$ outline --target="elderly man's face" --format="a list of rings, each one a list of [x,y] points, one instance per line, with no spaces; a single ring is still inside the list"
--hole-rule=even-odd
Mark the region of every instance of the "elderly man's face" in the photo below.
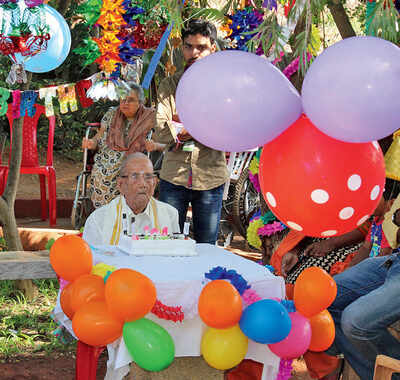
[[[127,203],[135,213],[142,212],[146,207],[152,195],[153,195],[157,180],[155,175],[153,172],[153,167],[151,161],[146,158],[140,158],[129,161],[121,173],[118,179],[118,183],[121,194],[125,197]]]
[[[211,43],[210,37],[206,37],[200,34],[195,35],[188,35],[185,39],[183,43],[183,53],[184,59],[188,66],[192,64],[198,60],[207,56],[216,51],[216,47],[215,43]]]

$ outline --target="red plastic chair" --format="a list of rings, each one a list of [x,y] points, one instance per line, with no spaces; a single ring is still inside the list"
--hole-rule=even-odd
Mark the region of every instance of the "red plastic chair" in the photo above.
[[[49,212],[50,226],[56,225],[56,178],[55,169],[53,166],[53,150],[55,123],[55,116],[49,117],[49,127],[48,142],[46,163],[43,167],[39,165],[39,161],[37,145],[37,124],[40,116],[45,113],[45,107],[35,103],[36,112],[34,116],[30,117],[26,114],[23,124],[23,141],[22,158],[20,174],[38,174],[40,182],[41,206],[41,214],[42,220],[46,220],[48,215],[47,211],[46,190],[46,176],[48,181],[49,203]],[[0,165],[0,194],[2,194],[6,184],[8,173],[8,166]],[[12,110],[12,104],[8,105],[7,117],[9,121],[12,141],[12,127],[13,123]],[[11,144],[10,146],[10,158],[11,156]]]

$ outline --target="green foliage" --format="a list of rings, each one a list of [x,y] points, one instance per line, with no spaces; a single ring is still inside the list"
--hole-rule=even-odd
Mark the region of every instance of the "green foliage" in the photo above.
[[[48,354],[54,351],[72,351],[76,348],[74,343],[64,345],[60,341],[53,333],[57,326],[51,317],[50,314],[56,303],[58,288],[58,280],[34,280],[39,292],[37,297],[32,301],[27,301],[21,292],[15,288],[14,281],[0,281],[0,356],[5,360],[21,354],[40,352]]]

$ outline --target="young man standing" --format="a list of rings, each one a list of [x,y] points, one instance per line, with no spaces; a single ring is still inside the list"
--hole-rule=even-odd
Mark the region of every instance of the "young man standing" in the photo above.
[[[166,151],[160,174],[160,200],[173,206],[178,210],[180,228],[183,229],[189,203],[191,203],[194,232],[194,238],[197,243],[206,243],[215,244],[217,239],[221,210],[224,185],[229,175],[226,164],[225,153],[207,147],[193,139],[181,123],[175,107],[175,94],[178,83],[184,71],[180,71],[163,80],[160,85],[158,92],[157,127],[154,139],[158,142],[167,144]],[[186,63],[185,70],[198,60],[203,58],[215,52],[217,35],[215,26],[206,21],[200,20],[191,20],[182,34],[184,59]]]

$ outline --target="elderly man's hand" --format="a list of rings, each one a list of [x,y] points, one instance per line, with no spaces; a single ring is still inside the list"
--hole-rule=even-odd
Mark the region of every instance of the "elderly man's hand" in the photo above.
[[[281,268],[282,276],[286,278],[291,269],[296,265],[299,259],[298,258],[297,254],[290,251],[289,250],[282,258],[281,264]]]
[[[305,250],[304,253],[306,256],[321,257],[325,256],[335,248],[330,239],[326,239],[328,240],[324,240],[310,244]]]

